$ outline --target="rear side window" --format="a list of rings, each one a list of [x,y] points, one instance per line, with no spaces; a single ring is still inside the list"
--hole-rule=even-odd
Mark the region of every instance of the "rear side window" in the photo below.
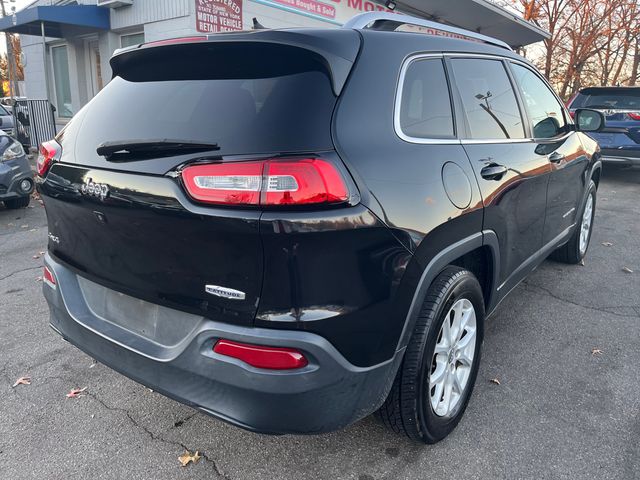
[[[152,139],[176,139],[219,144],[219,155],[307,151],[332,148],[331,117],[336,101],[329,74],[320,58],[303,49],[285,46],[255,45],[214,45],[196,46],[184,50],[180,59],[159,47],[139,61],[119,68],[119,74],[86,106],[77,140],[77,155],[79,160],[95,154],[96,146],[106,142]]]
[[[443,63],[440,58],[413,60],[406,69],[402,91],[399,114],[399,125],[402,132],[409,137],[430,139],[447,138],[454,138],[454,127],[451,103],[448,85]]]
[[[523,124],[516,98],[502,61],[481,59],[452,59],[451,63],[455,78],[455,82],[461,96],[464,110],[470,132],[470,139],[521,139],[525,137]]]
[[[531,123],[532,132],[534,138],[552,138],[566,133],[566,121],[564,115],[562,106],[546,84],[534,73],[529,69],[520,65],[512,64],[513,72],[517,83],[521,91]]]

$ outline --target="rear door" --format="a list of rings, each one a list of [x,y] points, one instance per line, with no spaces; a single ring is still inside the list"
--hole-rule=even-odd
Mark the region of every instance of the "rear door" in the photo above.
[[[585,173],[589,166],[590,160],[580,140],[579,135],[568,123],[564,107],[545,81],[532,69],[520,63],[511,63],[511,68],[526,110],[532,136],[538,153],[548,158],[551,168],[551,174],[547,197],[547,216],[544,227],[543,243],[547,244],[566,234],[575,223],[585,190],[587,180]]]
[[[263,279],[263,250],[259,229],[260,207],[204,204],[188,195],[178,174],[184,165],[203,162],[232,163],[297,154],[332,150],[331,117],[336,100],[331,74],[322,58],[302,48],[259,42],[206,42],[201,45],[176,45],[148,47],[148,52],[134,51],[135,60],[118,59],[115,78],[73,119],[57,139],[63,151],[41,185],[49,223],[49,249],[52,255],[82,276],[125,294],[222,321],[243,324],[252,324],[261,292]],[[133,144],[151,140],[159,142],[160,147],[119,152],[110,156],[97,153],[103,143]],[[209,147],[188,150],[171,147],[177,141],[199,142]]]
[[[498,58],[475,57],[463,58],[457,56],[448,59],[455,81],[462,118],[466,124],[466,135],[462,142],[476,175],[485,206],[484,229],[495,233],[500,249],[499,294],[504,295],[535,265],[536,255],[542,247],[546,207],[546,198],[550,167],[547,157],[537,152],[535,144],[528,138],[528,131],[519,107],[517,96],[512,86],[505,62]]]

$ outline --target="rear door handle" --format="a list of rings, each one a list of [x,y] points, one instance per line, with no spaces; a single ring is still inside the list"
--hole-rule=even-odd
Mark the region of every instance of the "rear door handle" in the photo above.
[[[558,163],[565,159],[565,155],[562,154],[556,151],[550,154],[549,154],[548,158],[550,162],[554,163]]]
[[[483,178],[487,180],[500,180],[507,171],[508,170],[506,166],[493,163],[486,166],[482,169],[480,173]]]

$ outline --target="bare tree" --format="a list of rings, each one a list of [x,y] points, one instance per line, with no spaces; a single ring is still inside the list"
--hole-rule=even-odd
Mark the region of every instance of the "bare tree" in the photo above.
[[[542,55],[534,55],[532,59],[540,68],[557,89],[562,97],[566,98],[579,88],[588,85],[605,85],[623,83],[635,84],[638,74],[638,64],[640,60],[639,40],[640,32],[640,7],[637,0],[507,0],[514,7],[520,11],[525,19],[549,31],[552,36],[544,41]]]

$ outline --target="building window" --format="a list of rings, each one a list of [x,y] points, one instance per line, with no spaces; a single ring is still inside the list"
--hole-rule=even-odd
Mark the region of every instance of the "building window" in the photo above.
[[[124,48],[140,44],[145,42],[145,37],[143,32],[138,33],[123,35],[121,37],[121,47]]]
[[[68,58],[67,45],[52,47],[51,52],[55,85],[55,90],[58,116],[64,118],[71,118],[73,114]]]

